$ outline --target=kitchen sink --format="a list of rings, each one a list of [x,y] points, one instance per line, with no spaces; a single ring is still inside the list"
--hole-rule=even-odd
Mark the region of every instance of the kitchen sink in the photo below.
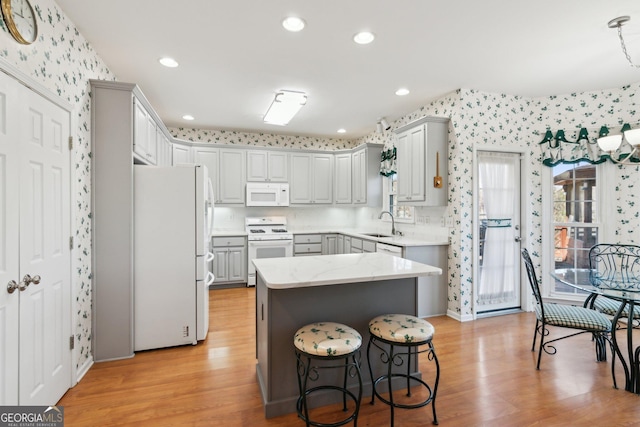
[[[361,233],[364,235],[377,238],[389,238],[394,237],[391,235],[374,233]]]

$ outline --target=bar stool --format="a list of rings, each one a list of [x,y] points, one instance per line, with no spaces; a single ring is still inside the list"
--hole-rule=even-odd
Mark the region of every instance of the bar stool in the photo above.
[[[362,393],[362,381],[360,369],[360,349],[362,342],[362,337],[355,329],[343,324],[331,322],[320,322],[304,326],[295,333],[294,342],[297,365],[298,382],[300,395],[297,401],[296,408],[299,417],[306,422],[306,426],[335,427],[343,425],[353,421],[356,427]],[[310,420],[307,396],[322,390],[333,390],[342,393],[343,411],[347,412],[347,395],[355,404],[354,411],[342,420],[332,423],[326,423]],[[307,388],[308,381],[317,381],[320,377],[320,370],[344,368],[343,386],[328,384],[321,384],[311,388]],[[347,377],[357,377],[359,387],[357,396],[347,388]],[[344,363],[326,363],[311,365],[312,360],[320,361],[344,361]]]
[[[367,349],[367,359],[369,363],[369,371],[372,383],[372,397],[371,404],[374,404],[375,396],[390,407],[391,415],[391,426],[394,426],[394,408],[411,409],[419,408],[431,403],[433,414],[433,424],[438,425],[436,413],[435,402],[440,373],[439,364],[432,341],[435,330],[433,326],[427,321],[414,316],[401,314],[387,314],[376,317],[369,322],[370,338]],[[428,393],[427,397],[422,401],[415,403],[404,403],[394,402],[392,386],[392,379],[398,377],[406,380],[406,396],[411,397],[412,382],[424,387]],[[436,369],[435,383],[432,389],[424,380],[419,377],[411,374],[411,360],[413,355],[416,369],[418,365],[418,356],[422,353],[427,353],[429,360],[435,361]],[[387,372],[374,380],[371,365],[370,352],[373,345],[381,350],[380,359],[387,367]],[[377,388],[378,384],[384,380],[388,382],[388,399],[383,398]],[[401,366],[406,362],[406,373],[392,373],[393,366]],[[428,346],[422,350],[418,348],[424,345]]]

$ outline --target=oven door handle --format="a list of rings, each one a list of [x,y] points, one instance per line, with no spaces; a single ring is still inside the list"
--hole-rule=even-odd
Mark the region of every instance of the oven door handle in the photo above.
[[[284,239],[282,240],[250,240],[249,239],[248,244],[252,246],[273,246],[271,247],[280,246],[288,246],[293,244],[293,240],[289,239]]]

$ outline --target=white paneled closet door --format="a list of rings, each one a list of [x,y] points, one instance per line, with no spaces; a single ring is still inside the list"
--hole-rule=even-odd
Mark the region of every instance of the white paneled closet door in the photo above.
[[[18,361],[0,359],[9,380],[13,385],[17,371],[17,384],[11,386],[6,396],[7,402],[18,400],[19,405],[54,405],[71,385],[71,350],[68,342],[71,335],[70,308],[71,281],[70,276],[70,194],[69,113],[18,83],[15,98],[5,97],[5,105],[14,117],[3,122],[9,130],[6,151],[14,156],[11,165],[17,165],[6,181],[6,185],[17,188],[17,200],[2,206],[4,213],[16,211],[19,217],[5,222],[8,230],[18,230],[17,242],[9,250],[20,255],[14,261],[12,280],[18,282],[18,288],[3,295],[12,311],[5,330],[14,329],[10,338],[14,341],[2,349],[18,349]],[[0,80],[13,80],[2,74]],[[10,350],[10,357],[15,358],[15,350]]]
[[[17,405],[19,376],[18,368],[19,354],[19,331],[18,324],[20,296],[18,290],[13,288],[19,281],[19,188],[18,135],[17,128],[18,118],[17,109],[10,107],[10,102],[17,99],[21,85],[0,72],[0,405]]]

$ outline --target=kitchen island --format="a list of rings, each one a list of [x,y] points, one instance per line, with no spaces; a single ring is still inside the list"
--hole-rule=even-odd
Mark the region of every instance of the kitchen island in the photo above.
[[[388,313],[417,314],[417,291],[418,277],[443,274],[440,268],[381,253],[364,253],[286,258],[271,258],[254,260],[257,273],[256,298],[256,332],[257,374],[267,418],[294,412],[298,391],[293,340],[294,333],[301,327],[312,322],[329,321],[343,323],[359,331],[363,338],[361,366],[364,388],[364,396],[372,394],[366,355],[366,345],[369,339],[368,322],[377,315]],[[328,395],[326,404],[332,403]],[[377,361],[374,372],[380,367]]]

